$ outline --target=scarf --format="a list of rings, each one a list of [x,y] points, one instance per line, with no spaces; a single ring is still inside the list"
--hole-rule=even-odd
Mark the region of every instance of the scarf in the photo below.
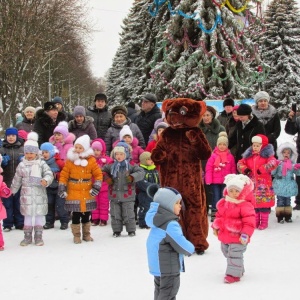
[[[288,160],[284,160],[282,163],[282,175],[285,176],[287,175],[287,171],[290,170],[292,170],[292,163],[290,159],[286,159]]]
[[[217,147],[215,151],[213,152],[216,154],[217,154],[214,164],[215,169],[216,168],[223,167],[228,163],[227,159],[228,149],[224,151],[220,151]]]
[[[121,162],[119,162],[115,160],[112,166],[111,171],[111,176],[112,174],[113,178],[116,178],[117,177],[117,173],[119,172],[128,171],[129,167],[129,164],[127,160],[126,159]]]

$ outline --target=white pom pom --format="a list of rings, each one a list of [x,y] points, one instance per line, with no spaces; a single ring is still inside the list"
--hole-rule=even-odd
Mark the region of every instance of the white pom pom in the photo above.
[[[219,133],[219,137],[228,137],[227,133],[224,131],[223,131]]]
[[[37,143],[38,139],[38,134],[35,132],[30,132],[27,137],[27,142],[29,140],[36,141]]]
[[[81,162],[81,159],[75,159],[74,162],[74,164],[79,166]]]
[[[82,159],[81,162],[81,166],[83,166],[84,167],[88,165],[88,161],[86,159]]]

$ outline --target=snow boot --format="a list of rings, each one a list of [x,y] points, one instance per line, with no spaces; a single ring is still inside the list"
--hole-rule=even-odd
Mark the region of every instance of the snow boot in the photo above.
[[[262,212],[260,213],[261,215],[261,220],[260,224],[258,228],[259,230],[263,230],[267,228],[268,227],[269,213],[270,212]]]
[[[93,241],[93,239],[90,234],[90,230],[91,224],[90,222],[86,223],[82,223],[82,239],[87,242],[92,241]]]
[[[292,208],[291,206],[288,206],[284,207],[284,214],[285,222],[290,223],[292,222]]]
[[[34,235],[35,245],[39,246],[43,246],[44,244],[42,237],[43,231],[43,227],[41,226],[34,226],[35,235],[34,233]]]
[[[224,282],[229,284],[233,283],[238,282],[240,281],[240,277],[235,277],[231,275],[226,275],[224,279]]]
[[[255,216],[256,224],[256,228],[259,228],[261,221],[261,213],[260,212],[256,212]]]
[[[23,230],[24,232],[24,239],[20,242],[20,246],[26,246],[32,243],[32,237],[33,227],[31,226],[24,226]]]
[[[71,224],[71,228],[74,238],[73,240],[75,244],[80,244],[81,242],[81,237],[80,224]]]
[[[276,207],[275,210],[276,215],[278,223],[279,223],[283,224],[284,222],[283,217],[284,219],[284,207]]]

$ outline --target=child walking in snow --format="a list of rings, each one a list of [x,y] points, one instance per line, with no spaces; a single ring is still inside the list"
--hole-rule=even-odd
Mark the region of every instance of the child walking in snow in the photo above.
[[[0,175],[0,198],[1,197],[9,197],[11,195],[11,191],[3,181],[3,177],[4,176]],[[1,199],[1,198],[0,199],[0,221],[6,218],[6,211]],[[3,251],[4,249],[4,242],[2,230],[1,226],[1,222],[0,224],[0,251]],[[2,160],[2,156],[0,153],[0,165],[1,167]],[[0,166],[0,174],[4,171],[3,170]]]
[[[221,243],[222,252],[227,260],[227,267],[224,279],[224,283],[231,283],[238,282],[244,273],[244,261],[243,256],[255,228],[255,213],[254,206],[255,200],[253,196],[253,183],[246,175],[227,174],[224,181],[226,186],[224,192],[225,198],[222,198],[217,204],[217,210],[216,217],[212,225],[214,233],[218,238]]]
[[[34,228],[34,237],[35,245],[40,246],[44,245],[42,237],[44,220],[48,210],[46,187],[52,183],[53,179],[53,174],[50,168],[45,161],[39,158],[38,135],[34,132],[30,132],[24,146],[24,158],[18,165],[11,187],[12,194],[16,194],[21,186],[21,194],[20,198],[21,208],[21,212],[24,217],[24,238],[19,245],[26,246],[32,243],[32,233]]]
[[[147,224],[151,229],[147,241],[147,248],[149,272],[154,276],[154,284],[155,288],[154,295],[154,299],[175,299],[180,287],[180,272],[184,272],[184,255],[191,256],[195,250],[194,245],[185,238],[180,225],[178,221],[181,208],[182,195],[174,188],[168,187],[160,188],[156,185],[149,186],[149,195],[153,197],[153,201],[145,219]]]
[[[269,215],[271,211],[271,207],[275,206],[275,196],[272,184],[271,172],[277,167],[278,163],[274,155],[274,150],[273,145],[268,143],[268,139],[265,135],[259,134],[252,138],[252,146],[247,149],[243,154],[242,159],[238,161],[237,167],[239,172],[249,176],[254,183],[254,193],[256,201],[255,209],[256,213],[256,228],[263,230],[267,228],[268,226]]]
[[[112,156],[114,159],[114,163],[105,165],[102,170],[105,174],[105,180],[109,185],[109,196],[110,202],[111,224],[114,237],[119,237],[123,229],[123,224],[125,224],[128,235],[132,237],[135,236],[136,226],[134,209],[135,197],[136,194],[135,189],[135,183],[143,179],[144,177],[144,170],[137,165],[132,165],[129,163],[130,153],[129,145],[124,142],[119,142],[114,148],[112,152]]]
[[[106,226],[108,221],[109,213],[109,208],[108,189],[108,185],[106,182],[102,182],[102,185],[99,193],[96,197],[97,204],[97,208],[92,211],[92,226],[96,226],[98,225],[102,226]],[[106,145],[103,139],[97,138],[92,142],[91,147],[94,152],[94,156],[100,168],[102,168],[105,164],[109,164],[113,162],[112,158],[106,155]]]
[[[216,206],[217,202],[221,199],[223,195],[224,183],[225,176],[229,174],[236,174],[236,165],[234,157],[230,152],[228,148],[228,140],[226,132],[220,132],[219,137],[217,141],[217,145],[214,150],[207,162],[205,170],[205,181],[207,185],[211,185],[212,189],[213,198],[212,199],[211,218],[211,222],[213,222],[215,218],[216,210]]]
[[[278,147],[277,152],[277,156],[280,162],[277,168],[272,171],[273,178],[273,188],[277,198],[276,216],[279,223],[283,224],[284,221],[289,223],[292,222],[292,216],[291,197],[298,195],[298,187],[294,175],[299,176],[300,174],[300,164],[296,164],[297,158],[297,152],[296,148],[293,144],[289,142],[285,142]]]
[[[94,154],[93,150],[90,146],[90,139],[88,135],[84,135],[76,139],[73,147],[69,149],[67,156],[67,160],[63,169],[60,174],[58,192],[59,196],[66,199],[65,204],[65,209],[70,212],[72,212],[72,222],[71,227],[74,238],[73,240],[75,244],[81,243],[81,226],[82,228],[82,239],[87,242],[93,241],[90,232],[90,228],[91,224],[90,219],[91,213],[97,206],[95,196],[97,196],[100,190],[102,182],[102,173],[93,155]]]

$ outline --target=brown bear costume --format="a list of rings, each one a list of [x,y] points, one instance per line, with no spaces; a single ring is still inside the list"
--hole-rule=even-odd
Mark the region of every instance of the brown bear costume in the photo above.
[[[197,254],[203,254],[209,245],[207,241],[208,231],[208,223],[206,205],[206,200],[202,178],[201,160],[207,160],[211,154],[211,149],[204,134],[198,126],[206,109],[206,104],[202,101],[197,101],[187,98],[180,98],[176,99],[167,99],[163,101],[162,108],[165,113],[167,122],[170,126],[163,131],[161,136],[152,152],[151,158],[157,166],[160,166],[161,182],[162,187],[168,186],[173,187],[181,193],[185,207],[181,214],[181,223],[185,237],[192,242],[195,248]]]

